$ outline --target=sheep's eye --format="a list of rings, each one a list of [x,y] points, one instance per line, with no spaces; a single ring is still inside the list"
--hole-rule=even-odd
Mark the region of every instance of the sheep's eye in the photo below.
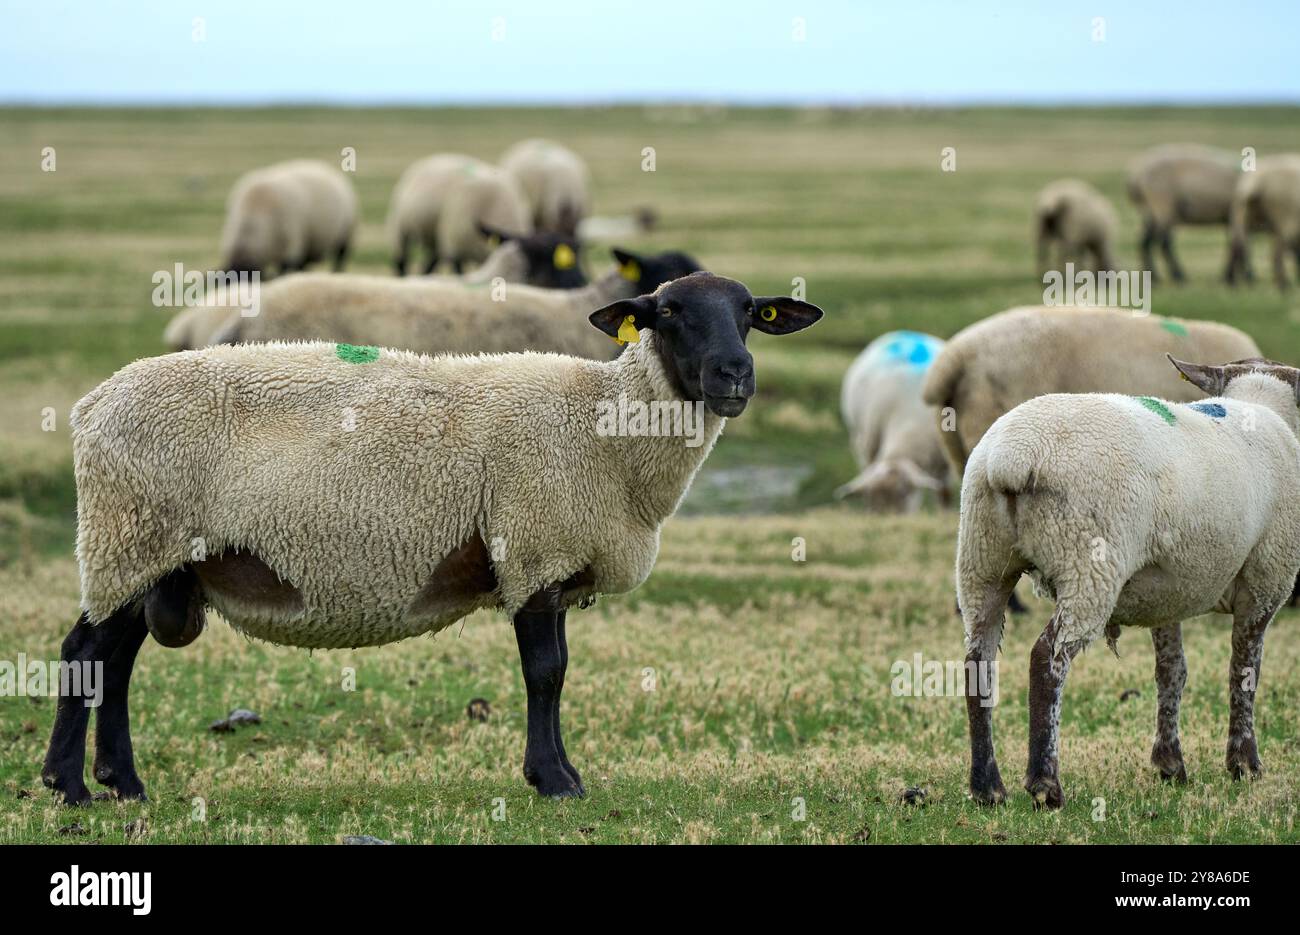
[[[666,306],[661,309],[659,313],[661,317],[669,318],[674,316],[675,310],[670,307]]]

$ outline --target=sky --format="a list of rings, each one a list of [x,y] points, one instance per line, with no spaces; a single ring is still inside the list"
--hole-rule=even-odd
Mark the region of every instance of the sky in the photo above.
[[[823,0],[714,0],[549,0],[545,2],[346,0],[0,0],[0,101],[7,103],[170,104],[180,103],[511,104],[699,101],[744,104],[831,104],[1300,102],[1300,0],[1246,0],[1216,3],[1199,0],[968,0]]]

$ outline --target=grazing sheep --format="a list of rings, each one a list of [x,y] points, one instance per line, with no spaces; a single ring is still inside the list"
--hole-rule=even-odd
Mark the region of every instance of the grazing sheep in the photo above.
[[[1246,333],[1219,323],[1135,315],[1129,310],[1104,308],[1023,307],[996,314],[966,328],[950,339],[927,374],[922,393],[925,404],[939,408],[940,439],[959,478],[965,469],[969,454],[996,419],[1030,398],[1051,393],[1115,392],[1191,402],[1197,396],[1192,388],[1165,367],[1152,366],[1170,352],[1182,358],[1229,360],[1260,356],[1260,349]]]
[[[329,340],[355,344],[374,344],[426,353],[496,353],[528,350],[553,352],[604,360],[616,355],[619,346],[585,323],[591,311],[616,300],[651,291],[663,283],[701,269],[691,257],[673,253],[644,257],[616,250],[620,264],[587,287],[567,290],[541,289],[516,284],[501,291],[454,281],[352,275],[345,277],[304,274],[262,289],[260,314],[254,317],[233,316],[213,339],[213,343],[245,343],[280,340]]]
[[[485,234],[501,240],[501,244],[480,267],[459,277],[448,276],[421,280],[458,282],[475,285],[489,284],[496,279],[552,289],[574,289],[587,284],[581,265],[581,246],[577,241],[563,235],[540,233],[515,238],[500,232],[485,230]],[[228,302],[209,299],[203,305],[184,308],[172,318],[164,332],[163,341],[172,350],[195,349],[212,345],[235,314],[237,308]],[[357,296],[357,282],[370,281],[376,277],[338,275],[311,277],[318,300],[328,305],[335,301],[332,296]],[[295,293],[297,276],[288,276],[267,289],[271,297]],[[382,291],[391,280],[373,286]],[[262,294],[258,292],[259,309]]]
[[[302,269],[325,258],[331,258],[336,271],[344,268],[357,216],[357,200],[353,188],[342,172],[324,163],[307,160],[295,160],[248,172],[237,181],[228,199],[227,214],[222,240],[222,253],[225,271],[249,273],[256,271],[268,279],[277,268],[280,273]]]
[[[860,473],[836,491],[837,498],[860,494],[873,509],[913,511],[920,506],[924,490],[936,491],[946,504],[949,469],[935,430],[933,412],[922,400],[921,390],[926,372],[944,345],[941,339],[911,331],[895,331],[878,337],[855,359],[842,380],[841,412]]]
[[[1251,230],[1263,230],[1272,234],[1274,239],[1273,264],[1274,280],[1280,290],[1289,288],[1286,266],[1287,252],[1292,252],[1300,264],[1300,155],[1285,154],[1259,160],[1256,171],[1242,174],[1235,191],[1231,213],[1229,259],[1225,278],[1229,284],[1235,284],[1240,277],[1251,279],[1247,240]]]
[[[443,629],[479,608],[497,608],[513,619],[528,696],[524,777],[546,796],[574,796],[585,792],[560,739],[559,706],[568,655],[564,622],[568,607],[639,586],[654,566],[662,523],[673,514],[728,418],[742,414],[755,389],[753,360],[744,343],[751,329],[779,336],[804,329],[822,317],[814,306],[785,297],[754,297],[739,281],[698,273],[590,313],[592,326],[631,343],[616,361],[598,362],[551,354],[438,356],[325,343],[225,346],[141,360],[121,370],[80,400],[72,415],[83,614],[62,644],[63,661],[103,663],[103,702],[99,708],[93,776],[123,798],[145,798],[134,764],[127,719],[127,688],[136,653],[148,633],[167,646],[182,646],[199,636],[208,604],[248,636],[304,647],[373,646]],[[82,776],[88,707],[70,694],[60,697],[42,779],[71,804],[91,800]],[[653,419],[614,418],[611,411],[632,408]]]
[[[482,227],[519,234],[530,233],[532,228],[523,194],[510,176],[481,160],[458,154],[440,154],[415,162],[404,172],[394,189],[387,222],[397,276],[405,275],[412,250],[424,247],[428,255],[423,272],[432,273],[441,261],[447,261],[456,273],[463,272],[465,262],[482,262],[492,249]]]
[[[573,235],[589,212],[590,200],[589,170],[581,157],[559,144],[543,139],[529,139],[516,144],[501,157],[500,165],[516,182],[527,200],[535,229]]]
[[[1193,144],[1174,144],[1156,147],[1142,154],[1130,167],[1127,186],[1130,199],[1142,216],[1143,230],[1140,246],[1143,269],[1150,270],[1154,279],[1158,275],[1152,249],[1158,244],[1161,248],[1171,276],[1176,282],[1186,278],[1173,250],[1172,231],[1176,225],[1227,225],[1235,186],[1241,174],[1238,159],[1230,152]]]
[[[1063,803],[1057,756],[1061,693],[1073,657],[1104,633],[1113,649],[1123,626],[1149,627],[1155,647],[1159,707],[1151,760],[1165,779],[1187,780],[1178,734],[1178,709],[1187,670],[1181,646],[1181,621],[1213,610],[1233,615],[1227,767],[1234,779],[1261,772],[1253,724],[1253,708],[1266,626],[1290,594],[1300,566],[1300,415],[1300,370],[1260,359],[1210,367],[1170,360],[1183,375],[1213,399],[1187,404],[1111,394],[1047,395],[1025,402],[997,421],[974,450],[963,479],[957,559],[957,591],[966,633],[967,704],[972,754],[969,792],[982,804],[1006,798],[993,751],[990,701],[996,698],[994,666],[1009,596],[1020,574],[1029,572],[1057,607],[1031,653],[1029,697],[1029,761],[1025,785],[1038,807],[1060,808]]]
[[[1095,188],[1081,180],[1068,179],[1050,183],[1038,195],[1035,208],[1037,255],[1040,271],[1046,271],[1049,258],[1049,248],[1055,243],[1057,268],[1064,270],[1066,262],[1074,262],[1082,268],[1090,268],[1098,272],[1117,269],[1112,248],[1118,221],[1111,203]]]

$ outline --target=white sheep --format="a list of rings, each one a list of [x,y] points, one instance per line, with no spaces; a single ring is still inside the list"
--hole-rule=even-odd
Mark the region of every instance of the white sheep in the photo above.
[[[525,198],[512,178],[492,165],[461,154],[438,154],[413,163],[402,175],[394,189],[387,222],[397,275],[405,275],[412,251],[421,247],[427,251],[424,273],[431,273],[445,260],[457,274],[463,271],[466,263],[482,262],[493,248],[482,227],[518,234],[528,234],[532,229]]]
[[[1047,269],[1050,246],[1056,244],[1056,269],[1064,269],[1066,262],[1072,262],[1099,272],[1117,268],[1112,247],[1118,223],[1114,209],[1104,195],[1088,183],[1075,179],[1066,179],[1051,183],[1040,192],[1035,203],[1035,227],[1039,270]]]
[[[594,359],[607,359],[617,354],[619,346],[587,323],[591,311],[618,300],[651,291],[663,283],[701,269],[693,258],[676,252],[644,257],[616,250],[619,263],[594,282],[578,289],[544,289],[515,284],[501,289],[446,280],[353,275],[335,276],[308,274],[273,283],[262,290],[258,316],[231,315],[211,343],[246,343],[281,340],[329,340],[355,344],[373,344],[428,353],[496,353],[530,350],[569,354]]]
[[[1056,601],[1056,611],[1031,652],[1029,699],[1029,763],[1025,784],[1036,805],[1059,809],[1063,802],[1057,759],[1061,691],[1073,657],[1104,633],[1113,648],[1123,626],[1149,627],[1155,646],[1159,712],[1151,760],[1165,778],[1185,781],[1186,774],[1178,738],[1178,708],[1186,671],[1181,645],[1181,620],[1216,610],[1233,616],[1227,768],[1235,779],[1261,771],[1252,719],[1265,627],[1290,594],[1300,565],[1300,415],[1300,370],[1258,359],[1215,367],[1171,361],[1185,377],[1213,398],[1189,404],[1109,394],[1052,394],[1027,401],[999,419],[974,449],[963,479],[957,558],[957,592],[966,632],[967,704],[972,753],[969,791],[978,802],[994,803],[1006,798],[991,742],[991,703],[996,699],[995,664],[1008,597],[1023,572]]]
[[[741,282],[699,273],[591,313],[591,324],[630,343],[618,360],[598,362],[551,354],[438,356],[326,343],[225,346],[135,361],[77,403],[72,416],[83,615],[62,645],[65,662],[106,662],[93,774],[122,796],[144,797],[133,763],[126,711],[127,679],[146,630],[165,645],[183,645],[200,635],[205,603],[247,635],[306,648],[376,645],[443,629],[478,608],[498,608],[513,619],[529,698],[524,776],[545,796],[581,795],[584,789],[559,736],[559,707],[567,660],[565,610],[598,595],[637,588],[654,566],[662,523],[674,512],[729,417],[740,416],[755,391],[753,360],[744,343],[751,329],[779,335],[801,330],[822,317],[819,308],[785,297],[753,297]],[[71,803],[90,800],[82,777],[87,710],[78,697],[61,696],[42,779]]]
[[[965,328],[949,340],[926,375],[922,399],[937,412],[940,429],[938,435],[959,478],[965,469],[969,454],[997,418],[1031,398],[1052,393],[1112,392],[1193,402],[1197,391],[1168,368],[1157,366],[1168,352],[1184,359],[1233,360],[1260,356],[1256,341],[1236,328],[1214,322],[1135,315],[1131,310],[1107,308],[1021,307],[998,313]]]
[[[500,165],[516,182],[527,200],[535,227],[539,230],[574,234],[590,209],[590,180],[587,165],[577,154],[555,142],[543,139],[528,139],[515,144],[501,158]]]
[[[630,215],[606,216],[593,216],[584,218],[577,226],[577,238],[584,243],[618,243],[639,238],[653,230],[658,224],[658,213],[652,208],[643,206]]]
[[[1272,234],[1274,242],[1272,262],[1275,284],[1284,291],[1289,286],[1286,268],[1288,252],[1294,253],[1300,262],[1300,155],[1284,154],[1259,160],[1255,171],[1242,174],[1235,190],[1231,213],[1229,259],[1225,279],[1233,285],[1241,278],[1252,279],[1248,253],[1248,237],[1253,230],[1263,230]]]
[[[1130,198],[1143,218],[1143,231],[1140,246],[1143,269],[1150,270],[1154,280],[1157,272],[1152,250],[1157,245],[1161,246],[1171,277],[1176,281],[1184,281],[1185,275],[1173,251],[1172,230],[1178,225],[1228,225],[1234,189],[1241,174],[1238,159],[1230,152],[1196,144],[1168,144],[1148,150],[1131,164],[1126,187]]]
[[[250,273],[257,270],[265,279],[277,272],[297,271],[323,259],[331,259],[336,272],[344,267],[357,219],[357,200],[353,188],[341,171],[319,161],[295,160],[248,172],[237,181],[229,196],[221,249],[225,271]]]
[[[921,390],[926,371],[944,346],[942,339],[908,330],[886,333],[871,342],[849,367],[842,382],[841,413],[860,474],[836,491],[837,498],[860,494],[871,507],[912,511],[919,507],[924,490],[936,491],[943,502],[947,503],[949,469],[935,429],[933,412],[922,400]]]

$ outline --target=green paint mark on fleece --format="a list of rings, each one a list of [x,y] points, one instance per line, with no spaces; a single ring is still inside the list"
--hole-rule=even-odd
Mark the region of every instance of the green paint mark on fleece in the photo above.
[[[1171,320],[1162,320],[1161,327],[1165,330],[1177,336],[1184,337],[1188,337],[1188,331],[1185,325]]]
[[[356,346],[348,344],[340,343],[336,345],[336,353],[339,359],[348,363],[361,364],[373,362],[378,359],[380,351],[378,347],[372,346]]]
[[[1140,404],[1149,410],[1158,415],[1168,424],[1173,425],[1176,420],[1174,414],[1164,403],[1157,399],[1145,396],[1134,397]]]

